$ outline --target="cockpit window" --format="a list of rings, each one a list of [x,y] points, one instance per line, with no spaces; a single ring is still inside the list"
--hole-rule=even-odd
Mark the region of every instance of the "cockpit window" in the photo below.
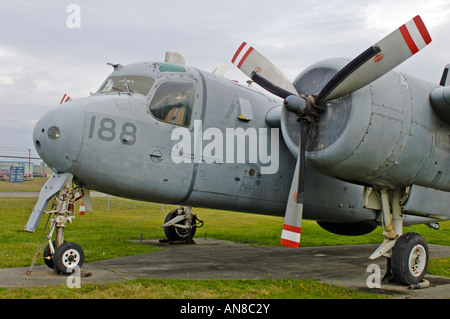
[[[149,105],[149,109],[153,116],[165,122],[185,126],[189,126],[191,121],[192,112],[194,101],[194,86],[192,82],[184,81],[169,81],[161,84],[157,89]]]
[[[111,76],[100,90],[100,93],[134,93],[141,94],[146,96],[149,92],[155,81],[153,78],[145,76],[133,75],[123,75],[119,76]]]

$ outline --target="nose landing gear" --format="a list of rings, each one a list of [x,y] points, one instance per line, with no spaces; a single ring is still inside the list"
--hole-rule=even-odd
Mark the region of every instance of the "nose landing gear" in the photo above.
[[[49,219],[51,223],[50,229],[46,237],[48,244],[44,250],[43,255],[44,263],[56,273],[70,274],[74,272],[77,267],[81,267],[84,262],[84,252],[80,245],[72,242],[68,242],[64,241],[64,230],[67,223],[71,223],[76,214],[74,210],[74,203],[85,196],[82,187],[75,187],[71,188],[67,183],[64,188],[59,193],[52,197],[53,205],[51,210],[43,212],[49,215]],[[31,272],[31,270],[41,250],[41,244],[37,250],[31,266],[27,272],[28,276]],[[44,236],[48,225],[48,220],[44,232]],[[55,240],[51,240],[55,231]]]

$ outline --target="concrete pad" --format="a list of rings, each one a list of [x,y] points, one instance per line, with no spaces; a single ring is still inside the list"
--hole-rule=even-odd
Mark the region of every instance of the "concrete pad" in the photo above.
[[[26,274],[30,267],[20,267],[4,269],[0,269],[0,287],[39,287],[54,285],[66,285],[69,279],[70,281],[69,275],[63,274],[55,274],[53,270],[44,265],[33,266],[30,275]],[[81,284],[90,282],[95,283],[119,282],[133,279],[135,278],[109,270],[93,266],[89,264],[83,264],[81,271]]]
[[[450,278],[428,275],[424,277],[430,282],[430,287],[424,289],[412,290],[398,284],[381,282],[381,288],[368,288],[367,281],[372,272],[366,271],[369,265],[374,264],[379,266],[381,277],[385,274],[386,262],[384,258],[373,261],[367,258],[379,245],[361,245],[318,247],[303,247],[296,249],[281,247],[269,247],[253,246],[210,239],[195,239],[196,245],[173,245],[155,240],[143,240],[142,243],[162,247],[160,251],[132,256],[92,262],[82,266],[81,284],[90,282],[95,283],[124,281],[136,278],[197,279],[221,278],[228,279],[315,279],[330,284],[387,295],[393,298],[431,298],[435,299],[450,298]],[[0,269],[0,287],[14,287],[52,285],[65,285],[69,275],[58,275],[45,266],[35,266],[30,276],[25,275],[28,267]],[[429,245],[431,258],[450,256],[450,246]]]

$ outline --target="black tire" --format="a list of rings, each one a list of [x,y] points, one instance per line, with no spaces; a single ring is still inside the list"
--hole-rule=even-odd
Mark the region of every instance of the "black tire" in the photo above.
[[[397,241],[392,251],[391,268],[392,273],[396,281],[404,285],[412,285],[422,282],[427,270],[429,255],[428,245],[422,236],[414,232],[410,232],[402,235]]]
[[[69,274],[73,273],[75,266],[81,267],[84,262],[84,252],[82,248],[78,244],[70,242],[65,242],[56,249],[53,258],[54,263],[56,270],[62,273]]]
[[[50,251],[50,247],[51,246],[47,245],[44,250],[43,254],[43,258],[44,262],[49,268],[54,269],[54,266],[53,255],[51,255]],[[52,243],[53,247],[55,247],[56,240],[55,242],[55,239]]]
[[[189,230],[173,226],[168,226],[170,227],[164,227],[164,232],[168,240],[173,241],[182,241],[186,240],[189,236]],[[178,209],[173,209],[166,217],[164,223],[166,223],[172,219],[177,216]],[[193,226],[191,232],[192,230],[192,234],[191,238],[193,238],[196,232],[196,226]]]

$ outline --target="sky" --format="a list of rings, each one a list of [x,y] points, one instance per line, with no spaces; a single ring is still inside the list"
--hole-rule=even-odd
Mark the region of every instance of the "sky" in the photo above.
[[[353,58],[418,14],[421,16],[433,40],[430,45],[395,69],[437,84],[446,64],[450,63],[450,0],[364,0],[281,0],[277,1],[255,0],[146,0],[110,1],[78,0],[2,1],[0,20],[0,147],[34,148],[32,138],[33,126],[42,115],[57,105],[66,92],[73,98],[85,97],[96,91],[112,70],[108,62],[126,64],[144,61],[163,61],[166,51],[174,50],[183,54],[188,65],[212,72],[220,62],[228,65],[227,78],[245,82],[247,78],[229,62],[242,41],[250,43],[280,69],[292,81],[308,66],[321,60],[336,57]],[[73,3],[79,10],[73,10]]]

